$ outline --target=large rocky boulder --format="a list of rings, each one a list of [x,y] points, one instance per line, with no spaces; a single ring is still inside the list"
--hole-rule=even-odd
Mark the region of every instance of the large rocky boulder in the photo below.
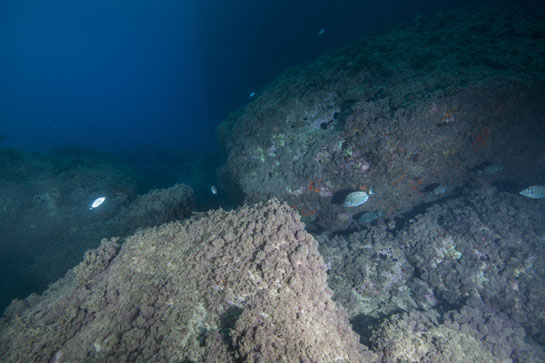
[[[271,201],[253,208],[244,207],[236,211],[212,211],[205,215],[140,231],[124,240],[104,240],[99,248],[89,251],[82,262],[40,296],[32,295],[23,301],[16,300],[6,310],[6,314],[0,321],[0,354],[5,361],[74,362],[78,361],[119,362],[131,361],[152,362],[362,362],[374,360],[376,356],[359,343],[357,335],[349,328],[347,315],[331,300],[332,292],[326,285],[326,267],[317,250],[317,242],[306,232],[298,214],[284,204]]]
[[[356,213],[378,210],[392,218],[416,206],[448,195],[470,178],[477,177],[492,181],[501,179],[514,181],[514,191],[543,177],[545,160],[539,156],[545,153],[545,121],[545,65],[543,61],[545,30],[545,8],[540,2],[522,3],[517,2],[445,12],[415,18],[413,22],[376,34],[288,70],[263,89],[247,104],[229,116],[216,131],[227,152],[227,163],[223,171],[233,190],[240,189],[247,201],[258,201],[273,197],[286,201],[303,215],[312,227],[329,230],[342,229]],[[378,194],[358,208],[343,208],[342,201],[350,191],[368,190],[372,187]],[[496,162],[504,168],[495,174],[478,173]]]

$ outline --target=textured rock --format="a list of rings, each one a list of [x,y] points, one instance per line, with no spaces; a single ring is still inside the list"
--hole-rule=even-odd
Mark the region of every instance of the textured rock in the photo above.
[[[415,320],[416,311],[432,311],[442,322],[448,317],[463,327],[448,325],[447,329],[468,329],[472,338],[477,340],[481,347],[500,361],[540,362],[545,360],[540,348],[545,342],[544,300],[545,268],[544,226],[545,204],[523,197],[517,193],[507,193],[483,182],[475,182],[465,186],[457,196],[429,205],[413,218],[398,219],[397,223],[381,221],[375,225],[354,226],[358,230],[332,237],[323,234],[317,237],[324,260],[330,266],[328,283],[335,292],[335,300],[346,308],[356,331],[368,337],[370,321],[380,321],[402,310],[411,315],[403,320]],[[379,334],[376,343],[385,349],[401,336],[407,337],[402,344],[415,344],[422,339],[427,340],[439,333],[426,324],[413,333],[397,326],[396,333],[388,338]],[[429,341],[417,349],[424,355],[428,358]],[[443,360],[432,359],[429,361],[452,361],[446,354]],[[460,361],[473,361],[467,355]],[[447,339],[463,339],[459,336]],[[397,229],[388,227],[397,224]]]
[[[98,154],[79,152],[68,152],[46,155],[3,149],[0,153],[0,201],[4,207],[0,209],[0,249],[1,253],[0,274],[4,277],[0,283],[0,310],[4,309],[14,297],[23,297],[33,292],[42,291],[51,283],[64,275],[67,270],[79,262],[85,251],[97,247],[102,238],[132,234],[136,229],[165,223],[177,219],[187,218],[196,207],[194,192],[189,186],[177,184],[169,188],[153,190],[139,195],[134,171],[120,162]],[[89,210],[90,203],[99,196],[106,196],[106,201],[98,208]]]
[[[133,172],[125,166],[100,154],[73,152],[64,152],[48,155],[10,150],[0,150],[0,201],[3,206],[0,210],[0,247],[2,259],[0,273],[3,277],[0,283],[0,310],[4,309],[14,296],[24,296],[36,291],[42,291],[52,282],[63,276],[67,270],[79,262],[84,252],[97,246],[102,238],[118,235],[121,231],[118,224],[109,224],[121,207],[126,206],[136,195],[138,189]],[[107,201],[99,209],[89,210],[90,205],[95,198],[107,195]]]
[[[0,323],[0,354],[6,361],[53,361],[57,362],[92,361],[116,362],[127,361],[157,362],[166,361],[221,362],[361,362],[374,360],[374,355],[358,342],[357,336],[349,327],[347,317],[331,300],[332,292],[326,285],[325,267],[313,237],[305,232],[298,215],[287,206],[276,201],[271,201],[253,208],[243,207],[236,211],[211,211],[202,217],[139,231],[124,240],[103,240],[99,248],[88,252],[82,262],[49,288],[42,296],[33,295],[23,301],[16,300],[8,308]]]
[[[125,235],[134,231],[138,228],[142,228],[159,225],[169,221],[180,220],[189,217],[194,210],[196,204],[193,189],[186,185],[180,184],[176,184],[169,188],[156,189],[148,191],[146,194],[139,195],[129,204],[122,208],[110,224],[117,226],[117,235]]]
[[[217,128],[217,133],[229,154],[224,172],[243,192],[247,201],[264,200],[272,196],[285,201],[300,211],[309,227],[331,231],[344,228],[347,218],[364,211],[382,210],[388,217],[396,216],[423,202],[429,202],[449,195],[469,177],[476,175],[476,169],[492,162],[502,162],[506,168],[501,175],[486,175],[487,180],[510,178],[524,185],[536,179],[545,165],[534,155],[543,155],[545,132],[542,116],[545,112],[545,65],[543,61],[545,25],[545,8],[541,2],[502,4],[437,13],[366,38],[342,49],[331,52],[314,61],[290,69],[261,91],[246,105],[232,114]],[[342,207],[342,199],[351,191],[372,187],[379,193],[362,206],[348,209]],[[439,184],[449,184],[445,195],[430,193]]]
[[[483,344],[469,334],[444,324],[439,324],[439,316],[435,312],[424,314],[416,312],[410,314],[400,314],[392,317],[381,325],[372,338],[376,345],[377,349],[383,351],[386,362],[450,362],[454,363],[475,362],[491,363],[496,361],[493,356]]]
[[[538,346],[526,344],[524,330],[515,324],[504,315],[485,306],[477,299],[473,299],[460,311],[442,315],[435,311],[422,312],[414,311],[410,313],[395,314],[383,322],[373,333],[371,340],[374,346],[381,354],[386,362],[482,362],[511,362],[515,361],[536,363],[544,361],[545,355]]]

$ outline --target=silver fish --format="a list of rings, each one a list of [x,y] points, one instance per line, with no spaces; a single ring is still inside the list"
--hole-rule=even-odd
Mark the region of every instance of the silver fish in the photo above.
[[[494,174],[499,172],[503,170],[504,169],[504,165],[501,163],[494,163],[482,169],[478,170],[478,174]]]
[[[433,189],[433,194],[435,194],[437,196],[444,194],[448,189],[448,185],[446,184],[442,184]]]
[[[89,209],[91,210],[96,208],[103,204],[103,203],[106,199],[106,197],[100,197],[96,199],[95,199],[91,205]]]
[[[217,195],[217,189],[213,184],[210,189],[210,190],[212,194]]]
[[[534,185],[526,188],[521,191],[520,194],[527,197],[534,199],[540,199],[545,198],[545,186],[541,185]]]
[[[379,212],[366,212],[362,214],[358,220],[363,223],[370,223],[379,218],[382,216],[383,216],[383,212],[377,211]]]
[[[369,193],[362,191],[353,192],[347,195],[347,197],[345,198],[343,206],[348,207],[356,207],[365,203],[368,199],[370,195],[374,194],[374,193],[370,187]]]

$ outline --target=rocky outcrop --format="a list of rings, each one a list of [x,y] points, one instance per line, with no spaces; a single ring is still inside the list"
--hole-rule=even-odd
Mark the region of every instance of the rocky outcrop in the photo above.
[[[358,337],[349,327],[346,314],[331,300],[332,292],[326,285],[326,268],[317,250],[317,242],[304,229],[299,216],[286,205],[274,200],[264,204],[228,212],[220,210],[182,222],[175,222],[140,231],[124,240],[103,240],[100,248],[89,251],[82,262],[40,296],[33,295],[23,301],[13,301],[0,323],[0,354],[8,361],[74,362],[81,361],[120,362],[124,361],[245,362],[362,362],[374,360],[375,355],[358,343]]]
[[[545,277],[545,227],[542,222],[545,211],[545,203],[505,192],[485,183],[464,186],[459,195],[428,206],[418,214],[387,224],[381,220],[372,225],[358,225],[341,235],[330,237],[325,234],[317,236],[322,256],[329,267],[328,284],[335,292],[335,300],[347,309],[355,330],[365,337],[371,335],[369,326],[377,325],[373,331],[372,346],[395,362],[402,357],[411,361],[458,361],[508,361],[541,362],[545,360],[545,354],[541,348],[545,343],[543,308]],[[476,344],[479,349],[466,349],[462,348]],[[470,354],[483,355],[479,358]]]
[[[314,61],[290,69],[261,91],[246,105],[230,115],[216,130],[229,155],[223,175],[243,192],[247,201],[258,201],[273,197],[286,201],[303,215],[310,229],[341,230],[357,213],[379,210],[392,219],[420,204],[436,200],[450,194],[467,180],[479,176],[488,180],[511,179],[517,188],[533,182],[542,175],[544,161],[534,156],[544,154],[545,74],[544,51],[545,9],[540,2],[517,2],[445,12],[419,17],[412,22],[368,37],[344,48],[326,54]],[[378,193],[362,206],[351,209],[342,207],[342,200],[350,191],[371,189]],[[498,161],[505,166],[501,174],[479,175],[478,170]],[[444,185],[443,192],[433,192],[438,185]]]
[[[187,218],[196,208],[195,196],[192,188],[179,184],[163,189],[151,190],[144,194],[138,194],[137,176],[134,171],[120,162],[103,155],[85,152],[65,152],[47,155],[3,149],[0,153],[0,205],[0,251],[0,273],[4,277],[0,283],[0,311],[15,297],[22,297],[37,291],[43,291],[48,285],[64,275],[67,270],[77,264],[86,251],[97,247],[102,238],[132,234],[137,229],[161,224],[177,219]],[[89,210],[93,200],[104,195],[107,200],[98,208]]]

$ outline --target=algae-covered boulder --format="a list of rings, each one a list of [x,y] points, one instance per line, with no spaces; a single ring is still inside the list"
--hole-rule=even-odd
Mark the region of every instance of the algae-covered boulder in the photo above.
[[[330,231],[344,228],[348,220],[357,213],[380,210],[387,218],[395,217],[424,202],[430,202],[449,195],[469,178],[478,177],[488,180],[511,179],[521,188],[543,176],[544,161],[534,155],[544,155],[545,65],[543,61],[545,25],[545,8],[541,2],[502,3],[432,14],[368,37],[286,71],[262,90],[244,106],[229,116],[216,130],[229,155],[223,172],[244,194],[247,201],[258,201],[273,197],[286,201],[301,212],[309,226]],[[357,208],[344,208],[341,202],[350,191],[371,189],[379,193]],[[488,166],[502,164],[503,170],[494,174],[478,173]]]
[[[0,322],[0,355],[7,361],[73,362],[80,361],[118,362],[126,361],[159,362],[361,362],[374,360],[374,354],[358,343],[358,336],[349,328],[347,316],[331,299],[332,292],[326,285],[326,267],[317,250],[317,242],[305,231],[298,214],[286,205],[273,200],[253,207],[243,207],[236,211],[210,211],[205,215],[140,231],[125,239],[103,240],[100,247],[86,253],[84,260],[40,296],[32,295],[23,301],[16,300],[9,306]]]
[[[470,335],[500,362],[545,362],[545,354],[542,350],[545,343],[545,247],[544,202],[505,192],[484,182],[465,185],[459,194],[427,206],[411,217],[397,220],[396,227],[391,229],[381,220],[374,225],[354,226],[352,230],[334,236],[318,235],[319,251],[330,268],[328,272],[328,284],[335,291],[334,300],[347,310],[355,331],[368,336],[370,322],[389,321],[395,325],[397,334],[377,343],[378,350],[388,349],[392,352],[406,344],[418,344],[420,353],[427,357],[436,357],[439,351],[445,354],[443,360],[430,358],[430,361],[452,361],[447,350],[441,347],[446,342],[431,343],[439,333],[447,341],[465,338],[457,333],[449,339],[451,332],[435,330],[436,325],[420,324],[418,328],[410,327],[400,328],[391,316],[401,311],[411,314],[405,323],[410,325],[419,315],[413,313],[427,311],[438,315],[442,325],[447,317],[460,324],[471,328]],[[466,357],[457,361],[485,361]],[[525,358],[528,351],[537,358]],[[427,338],[428,343],[416,343]],[[403,336],[402,341],[397,342],[398,336]],[[452,324],[449,329],[459,330]],[[450,345],[449,349],[460,349]]]
[[[394,314],[384,321],[380,325],[373,333],[371,340],[374,347],[381,355],[384,362],[450,362],[455,363],[478,362],[530,362],[534,363],[543,362],[545,355],[538,345],[526,343],[524,329],[511,321],[504,315],[482,304],[477,298],[468,300],[468,305],[456,312],[441,314],[434,310],[426,312],[414,311],[410,313]]]

